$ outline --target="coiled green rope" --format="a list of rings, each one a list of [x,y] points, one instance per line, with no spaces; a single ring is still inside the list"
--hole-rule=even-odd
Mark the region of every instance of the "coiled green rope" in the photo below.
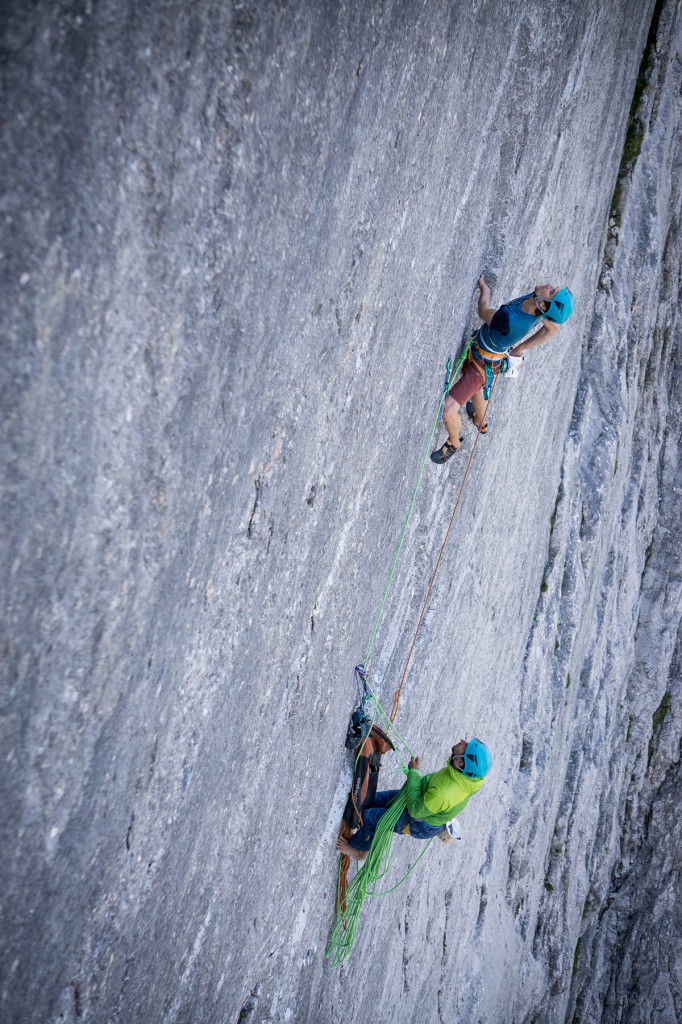
[[[363,865],[348,885],[345,902],[345,906],[342,910],[337,899],[337,915],[327,955],[333,968],[341,964],[351,953],[356,943],[359,918],[365,898],[387,895],[399,887],[416,866],[433,840],[429,840],[415,862],[398,883],[388,890],[377,892],[376,886],[390,869],[390,858],[395,826],[406,807],[407,799],[405,785],[393,799],[379,821],[369,850]]]

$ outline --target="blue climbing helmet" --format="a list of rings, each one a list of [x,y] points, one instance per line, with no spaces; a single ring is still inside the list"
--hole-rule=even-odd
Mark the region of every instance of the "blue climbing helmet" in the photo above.
[[[492,756],[489,749],[483,742],[474,737],[468,744],[463,755],[464,764],[462,772],[465,776],[474,779],[482,779],[487,775],[492,766]]]
[[[543,318],[558,324],[562,324],[566,322],[572,314],[574,309],[574,299],[569,289],[563,286],[557,293],[552,300],[547,311],[542,314]]]

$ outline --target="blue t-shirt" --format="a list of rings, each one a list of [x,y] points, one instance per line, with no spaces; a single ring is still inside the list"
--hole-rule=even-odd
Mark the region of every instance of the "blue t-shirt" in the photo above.
[[[505,354],[527,334],[538,322],[540,314],[528,314],[522,308],[522,303],[532,296],[531,292],[502,305],[495,313],[490,325],[484,323],[478,330],[478,339],[482,347],[492,352]]]

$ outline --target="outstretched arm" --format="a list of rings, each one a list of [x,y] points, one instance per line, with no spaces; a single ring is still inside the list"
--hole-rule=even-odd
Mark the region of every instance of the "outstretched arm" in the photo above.
[[[422,786],[420,772],[419,774],[420,762],[419,757],[412,757],[408,763],[408,770],[406,782],[406,804],[408,812],[411,817],[422,819],[429,811],[423,801],[421,790]]]
[[[559,325],[552,323],[546,321],[540,329],[528,339],[522,342],[511,350],[509,354],[515,357],[519,357],[525,352],[546,342],[558,333],[560,329]]]
[[[478,279],[478,285],[480,292],[478,303],[478,315],[486,324],[490,324],[497,310],[491,306],[491,292],[482,275]]]

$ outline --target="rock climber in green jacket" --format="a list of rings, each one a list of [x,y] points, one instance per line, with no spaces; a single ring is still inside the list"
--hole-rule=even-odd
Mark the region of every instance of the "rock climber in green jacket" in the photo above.
[[[488,748],[482,741],[475,738],[469,741],[461,740],[455,745],[445,767],[438,772],[422,776],[419,771],[420,757],[413,757],[408,764],[406,787],[407,805],[392,831],[420,839],[431,839],[444,831],[448,822],[462,811],[472,795],[482,788],[485,776],[492,766],[492,757]],[[339,836],[336,846],[339,852],[356,860],[363,860],[369,850],[378,822],[399,790],[391,790],[377,793],[371,806],[363,811],[363,825],[349,840]]]

